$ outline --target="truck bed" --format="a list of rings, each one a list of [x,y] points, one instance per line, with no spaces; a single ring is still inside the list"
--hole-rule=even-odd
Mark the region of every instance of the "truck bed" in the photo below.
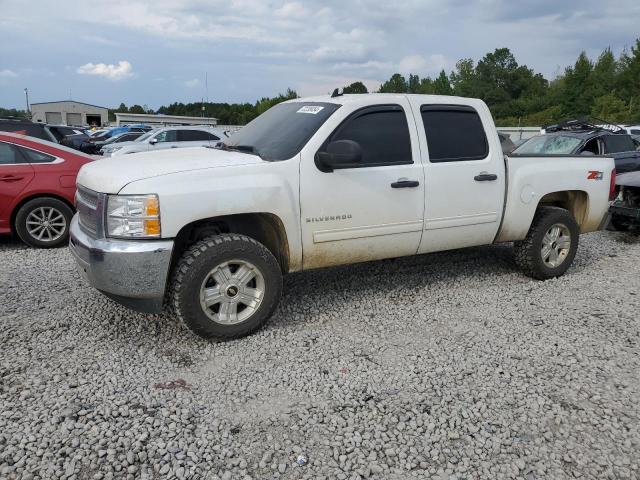
[[[504,157],[507,174],[507,186],[502,224],[495,242],[517,241],[524,239],[529,229],[539,203],[562,206],[571,210],[583,233],[598,230],[606,218],[609,202],[610,185],[615,172],[613,158],[594,156],[575,156],[559,155],[521,156],[513,155]]]

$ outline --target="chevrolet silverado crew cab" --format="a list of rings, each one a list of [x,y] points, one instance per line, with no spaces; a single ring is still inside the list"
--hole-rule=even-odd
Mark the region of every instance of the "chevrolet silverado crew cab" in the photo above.
[[[122,304],[141,311],[157,312],[167,307],[195,333],[205,337],[235,338],[255,330],[274,313],[283,289],[283,273],[502,242],[515,242],[515,260],[525,274],[540,280],[563,275],[575,257],[579,234],[599,229],[605,221],[614,179],[614,163],[611,158],[555,155],[504,156],[489,109],[481,100],[455,97],[395,94],[335,95],[286,101],[272,108],[216,146],[140,153],[135,160],[115,157],[84,166],[77,177],[77,213],[71,224],[70,249],[92,286]]]

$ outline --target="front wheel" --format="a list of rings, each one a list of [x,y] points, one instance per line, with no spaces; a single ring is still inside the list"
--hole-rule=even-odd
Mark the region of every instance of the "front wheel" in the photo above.
[[[215,337],[228,339],[244,336],[257,329],[271,317],[279,301],[282,291],[282,274],[279,264],[271,252],[262,244],[246,236],[237,234],[223,234],[208,237],[198,242],[185,251],[175,269],[170,292],[170,303],[178,317],[188,328],[198,335],[207,338]]]
[[[571,214],[567,210],[556,207],[540,207],[536,213],[529,231],[525,239],[514,244],[514,254],[516,263],[523,271],[527,275],[536,279],[545,280],[563,275],[573,262],[578,247],[579,227]]]

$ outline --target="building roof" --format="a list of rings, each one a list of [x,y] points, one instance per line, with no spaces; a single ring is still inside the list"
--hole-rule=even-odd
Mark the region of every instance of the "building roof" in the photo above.
[[[38,102],[33,103],[33,101],[30,105],[32,106],[37,105],[41,105],[59,103],[74,103],[93,107],[108,110],[108,107],[99,106],[92,104],[90,104],[73,100],[62,100],[60,101]]]
[[[156,114],[139,114],[115,112],[116,118],[125,117],[125,118],[140,119],[144,118],[153,119],[160,121],[166,121],[174,119],[177,120],[202,121],[217,121],[218,119],[214,117],[185,116],[174,115]]]

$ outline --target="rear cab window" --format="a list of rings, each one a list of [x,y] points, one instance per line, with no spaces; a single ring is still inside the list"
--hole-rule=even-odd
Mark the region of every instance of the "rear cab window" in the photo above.
[[[420,110],[428,147],[429,159],[430,163],[438,163],[481,160],[487,158],[489,151],[489,146],[484,127],[478,113],[473,107],[458,105],[431,105],[421,105]]]

